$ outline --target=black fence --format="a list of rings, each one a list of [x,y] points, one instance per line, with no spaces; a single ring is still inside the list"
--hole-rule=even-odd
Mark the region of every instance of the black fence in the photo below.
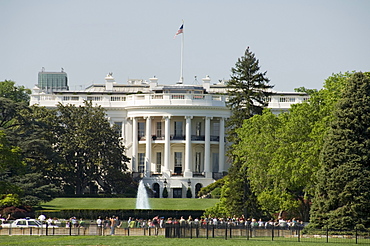
[[[219,238],[225,240],[235,239],[263,241],[279,241],[302,242],[328,243],[343,244],[363,244],[370,245],[370,235],[369,231],[363,231],[354,229],[353,231],[337,231],[328,229],[328,228],[309,233],[305,231],[304,227],[285,227],[283,228],[278,226],[269,228],[261,227],[252,227],[248,225],[244,225],[220,224],[216,225],[210,224],[203,224],[187,223],[183,225],[179,224],[164,224],[163,227],[149,227],[129,228],[126,221],[123,226],[114,228],[114,230],[108,226],[99,226],[92,221],[82,226],[72,227],[53,226],[21,228],[13,227],[4,228],[0,229],[0,235],[43,235],[47,236],[60,235],[69,235],[73,236],[80,235],[92,235],[105,236],[113,234],[117,236],[163,236],[169,240],[172,238],[202,238],[206,239],[211,238]]]
[[[295,242],[315,242],[328,243],[361,244],[365,244],[370,245],[370,235],[369,231],[363,231],[355,229],[352,231],[341,231],[329,230],[328,228],[309,233],[310,232],[305,232],[304,227],[300,226],[294,227],[284,227],[276,226],[268,228],[262,227],[252,227],[248,225],[238,225],[222,224],[215,225],[209,224],[205,225],[185,224],[187,225],[173,224],[165,224],[165,238],[222,238],[226,240],[234,238],[242,238],[248,240],[257,240],[282,241],[280,240]]]

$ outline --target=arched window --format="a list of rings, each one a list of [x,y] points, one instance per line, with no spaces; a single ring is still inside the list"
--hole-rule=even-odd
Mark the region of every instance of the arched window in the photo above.
[[[198,198],[199,197],[198,194],[200,190],[203,186],[201,183],[197,183],[195,186],[195,198]]]

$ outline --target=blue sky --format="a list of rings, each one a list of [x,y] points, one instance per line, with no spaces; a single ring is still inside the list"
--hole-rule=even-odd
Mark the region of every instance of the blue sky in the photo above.
[[[37,82],[37,75],[43,66],[46,71],[60,71],[62,67],[68,75],[71,90],[79,89],[94,83],[103,83],[107,73],[112,72],[118,83],[125,83],[129,79],[148,79],[156,75],[160,84],[174,84],[180,79],[181,36],[172,39],[184,19],[184,84],[195,84],[195,75],[199,84],[204,76],[209,75],[214,83],[221,79],[229,79],[231,70],[248,45],[259,60],[262,72],[267,71],[267,75],[277,91],[292,91],[298,87],[321,89],[325,79],[333,73],[349,71],[370,71],[370,1],[364,0],[258,0],[189,0],[185,1],[167,0],[98,0],[0,0],[0,81],[7,79],[14,80],[16,84],[32,88]]]

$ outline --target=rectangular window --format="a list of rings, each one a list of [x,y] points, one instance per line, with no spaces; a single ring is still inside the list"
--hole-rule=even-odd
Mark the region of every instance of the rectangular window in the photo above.
[[[156,171],[157,173],[161,173],[161,171],[162,157],[161,152],[157,152],[156,155]]]
[[[215,136],[219,136],[220,128],[220,123],[218,122],[214,122],[213,124],[212,135]]]
[[[116,131],[121,138],[122,136],[122,122],[114,122],[114,126]]]
[[[171,95],[171,99],[185,99],[185,95]]]
[[[175,121],[174,123],[175,127],[174,132],[175,137],[178,138],[183,136],[183,122],[181,121]]]
[[[139,139],[143,138],[145,135],[145,122],[138,122],[138,135]]]
[[[175,152],[174,155],[175,155],[174,166],[175,166],[174,168],[174,172],[177,174],[181,174],[182,172],[182,152]]]
[[[212,153],[212,168],[213,172],[218,172],[219,170],[219,153]]]
[[[87,101],[102,101],[102,97],[100,96],[88,96],[87,99]]]
[[[295,98],[293,97],[281,97],[280,99],[279,97],[279,102],[295,102]]]
[[[202,172],[201,165],[201,152],[196,152],[195,157],[195,172],[200,173]]]
[[[138,153],[138,172],[140,173],[144,173],[145,167],[144,169],[145,165],[145,153]]]
[[[111,96],[110,99],[110,101],[124,101],[124,97],[116,96]]]
[[[162,137],[162,122],[157,122],[156,125],[156,136],[158,137]]]
[[[263,101],[267,102],[271,102],[271,97],[267,97],[263,98]]]
[[[196,122],[196,136],[201,136],[201,122]]]

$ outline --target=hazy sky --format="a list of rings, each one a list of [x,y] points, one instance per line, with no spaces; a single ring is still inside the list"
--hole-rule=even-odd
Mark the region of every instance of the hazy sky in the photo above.
[[[298,87],[322,89],[324,80],[333,73],[349,71],[370,71],[370,1],[366,0],[189,0],[180,1],[170,0],[0,0],[0,81],[7,79],[15,81],[17,85],[23,85],[31,89],[37,82],[37,74],[44,66],[46,71],[60,71],[62,67],[68,75],[71,90],[80,89],[92,83],[103,83],[107,73],[112,72],[118,83],[125,83],[129,79],[148,79],[156,75],[160,84],[175,84],[180,78],[181,35],[174,39],[174,35],[184,19],[184,84],[195,84],[195,75],[200,84],[202,78],[209,75],[214,83],[221,79],[229,79],[231,70],[248,45],[259,60],[262,72],[267,71],[267,75],[277,91],[292,91]]]

